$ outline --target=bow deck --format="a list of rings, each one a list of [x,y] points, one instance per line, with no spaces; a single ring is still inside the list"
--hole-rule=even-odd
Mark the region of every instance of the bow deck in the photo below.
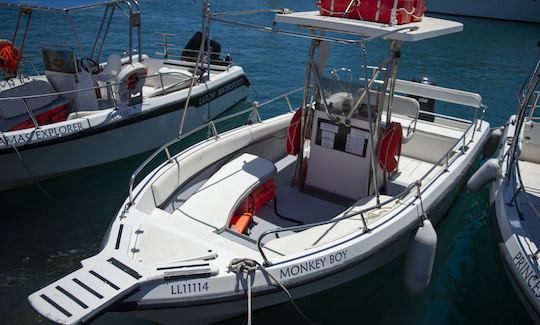
[[[64,324],[74,324],[88,321],[95,317],[118,301],[130,295],[138,290],[141,274],[129,264],[114,257],[100,261],[96,259],[74,272],[36,292],[29,297],[30,304],[41,314],[53,322]]]

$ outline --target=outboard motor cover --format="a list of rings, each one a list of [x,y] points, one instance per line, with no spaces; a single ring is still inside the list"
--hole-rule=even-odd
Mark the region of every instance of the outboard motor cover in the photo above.
[[[429,98],[422,97],[418,96],[410,95],[408,96],[415,99],[420,103],[420,110],[423,111],[434,112],[436,100]],[[429,76],[425,75],[418,75],[414,77],[413,76],[412,81],[415,82],[430,85],[436,86],[437,84],[433,78]],[[434,120],[434,116],[420,112],[419,118],[423,120],[433,122]]]
[[[202,33],[197,31],[187,43],[182,53],[182,58],[187,61],[195,62],[196,60],[198,51],[199,51],[202,40]],[[221,61],[220,57],[221,47],[220,43],[210,37],[211,56],[211,60],[212,64],[216,64]],[[206,41],[204,46],[206,51],[207,46]]]

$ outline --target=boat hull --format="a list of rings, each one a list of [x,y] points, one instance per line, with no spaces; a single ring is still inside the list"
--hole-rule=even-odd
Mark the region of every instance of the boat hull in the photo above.
[[[513,182],[507,182],[503,176],[499,176],[491,185],[490,190],[490,200],[492,223],[498,243],[500,256],[509,279],[517,295],[532,319],[536,324],[540,323],[540,281],[534,281],[540,278],[540,273],[536,267],[531,264],[526,251],[518,238],[525,235],[512,226],[517,223],[511,220],[520,220],[515,204],[508,205],[514,195],[515,187]],[[498,156],[504,156],[509,148],[509,146],[506,142],[507,137],[512,136],[515,131],[515,124],[508,123],[504,133],[501,138],[501,148]],[[501,174],[504,175],[505,169]],[[511,119],[515,119],[514,115]]]
[[[311,295],[337,286],[359,278],[383,266],[404,253],[408,249],[410,239],[418,226],[419,215],[418,210],[414,209],[401,217],[407,220],[408,224],[395,233],[392,238],[385,238],[377,242],[373,249],[369,249],[362,254],[356,254],[349,262],[286,284],[295,299]],[[247,300],[243,291],[224,296],[219,296],[208,299],[182,300],[165,299],[159,300],[139,300],[127,299],[126,303],[120,305],[119,310],[128,312],[137,317],[166,324],[176,324],[181,319],[183,324],[207,324],[247,313]],[[478,137],[476,145],[469,148],[470,152],[467,161],[463,162],[459,167],[449,171],[453,177],[447,177],[445,186],[432,186],[430,193],[425,193],[424,202],[426,211],[433,224],[439,224],[448,211],[464,183],[469,171],[479,155],[483,144],[487,140],[488,132],[484,132],[482,136]],[[287,296],[275,287],[268,287],[267,291],[261,292],[254,292],[253,309],[259,309],[287,302]],[[151,295],[152,290],[161,285],[170,285],[165,282],[142,287],[140,296]],[[362,251],[365,243],[361,241],[348,247],[350,254],[355,254],[354,250]],[[334,254],[340,250],[332,247],[330,254]],[[449,188],[453,190],[444,191]]]

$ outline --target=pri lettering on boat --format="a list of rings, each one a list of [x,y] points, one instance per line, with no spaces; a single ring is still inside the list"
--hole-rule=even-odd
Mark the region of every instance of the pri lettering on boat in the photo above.
[[[35,129],[30,132],[10,136],[0,137],[0,144],[5,145],[3,146],[14,144],[16,145],[23,144],[36,140],[42,140],[59,137],[86,129],[81,122],[77,122],[72,124],[64,125],[58,127],[46,129]]]
[[[280,269],[280,279],[286,278],[318,270],[324,268],[333,264],[342,262],[346,260],[347,256],[347,249],[339,252],[313,260],[299,264],[288,267],[284,269]]]
[[[110,116],[111,120],[116,120],[128,117],[136,114],[140,112],[140,108],[138,109],[135,107],[128,107],[130,108],[119,109],[112,112]]]
[[[531,290],[537,298],[540,298],[540,280],[529,263],[527,262],[525,258],[520,251],[513,257],[513,261],[520,274],[525,280]]]

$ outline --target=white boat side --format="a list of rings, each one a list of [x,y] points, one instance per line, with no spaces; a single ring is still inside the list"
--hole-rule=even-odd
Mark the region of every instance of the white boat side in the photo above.
[[[125,311],[155,322],[197,324],[214,322],[246,313],[246,301],[255,310],[287,301],[286,288],[297,298],[316,293],[359,277],[382,266],[405,251],[416,261],[408,271],[422,283],[407,288],[418,293],[428,286],[435,251],[436,234],[432,226],[439,223],[460,189],[468,171],[480,154],[490,132],[489,124],[481,119],[485,108],[478,94],[396,80],[401,40],[392,39],[386,69],[374,68],[367,79],[368,68],[364,63],[361,84],[339,78],[338,72],[348,69],[334,69],[327,78],[319,76],[325,69],[329,42],[343,40],[326,38],[320,25],[312,40],[301,109],[294,112],[288,93],[282,96],[287,103],[280,115],[264,120],[260,119],[259,110],[269,107],[268,102],[211,122],[206,126],[212,132],[208,138],[169,158],[135,184],[138,174],[154,159],[176,142],[168,143],[149,157],[132,175],[127,198],[108,230],[102,252],[81,262],[83,268],[29,295],[29,301],[38,312],[50,320],[68,324],[89,320],[108,310]],[[424,111],[430,117],[420,118],[420,103],[413,95],[470,107],[470,120]],[[456,24],[426,20],[427,27],[413,37],[434,37],[455,31]],[[219,134],[215,125],[237,119],[242,114],[250,114],[246,124]],[[385,26],[379,24],[379,30],[374,26],[353,28],[366,36],[383,37]],[[430,241],[429,251],[411,250],[420,234]],[[350,32],[350,22],[332,20],[332,30]]]
[[[157,148],[182,133],[204,124],[247,97],[250,84],[241,67],[233,65],[230,56],[220,57],[220,45],[213,39],[209,42],[217,52],[203,46],[208,30],[205,26],[204,33],[195,33],[180,54],[173,53],[166,38],[173,34],[163,34],[163,58],[151,58],[142,53],[134,54],[132,37],[129,38],[130,52],[125,56],[112,52],[105,63],[98,64],[101,52],[94,51],[99,42],[105,42],[107,31],[100,40],[101,28],[92,51],[94,58],[82,56],[73,49],[59,46],[45,46],[41,49],[45,72],[27,77],[22,67],[24,59],[13,61],[14,66],[0,62],[0,71],[5,79],[0,82],[0,164],[5,167],[0,174],[0,191],[26,185],[66,173],[132,156]],[[134,22],[141,17],[138,1],[126,0],[87,2],[81,7],[74,3],[68,5],[54,1],[47,4],[5,1],[0,6],[16,7],[28,13],[20,17],[31,17],[31,10],[64,11],[68,16],[70,11],[97,6],[106,8],[101,24],[110,23],[116,8],[128,8]],[[3,39],[0,46],[18,53],[15,45]],[[140,48],[140,24],[130,25],[129,32],[139,29],[138,38]],[[30,25],[30,18],[26,18],[23,45]]]
[[[540,267],[538,262],[540,249],[540,124],[536,112],[540,98],[540,54],[534,66],[518,96],[519,109],[517,114],[510,117],[501,132],[495,130],[491,138],[494,140],[500,137],[495,158],[490,159],[472,176],[467,185],[472,190],[477,191],[490,181],[490,203],[492,215],[492,222],[501,258],[508,276],[517,294],[531,317],[536,323],[540,323]]]

